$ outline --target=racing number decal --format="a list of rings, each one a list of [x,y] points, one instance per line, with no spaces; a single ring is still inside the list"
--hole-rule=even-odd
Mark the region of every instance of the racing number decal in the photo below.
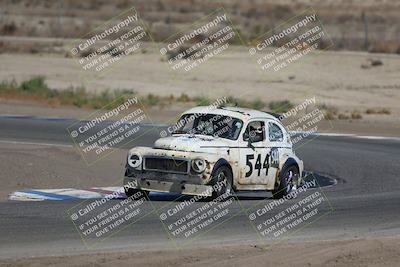
[[[250,170],[246,172],[245,176],[246,178],[251,176],[254,170],[257,170],[257,176],[261,176],[261,171],[262,169],[266,169],[266,171],[265,175],[268,175],[268,171],[269,167],[279,168],[279,153],[277,148],[272,148],[271,150],[271,154],[267,154],[262,164],[261,163],[262,159],[262,155],[260,154],[257,155],[257,158],[253,168],[252,160],[255,158],[255,154],[250,154],[246,155],[246,166],[248,166]]]
[[[245,177],[247,177],[251,176],[252,172],[253,172],[253,168],[252,164],[250,160],[253,159],[254,159],[254,154],[248,154],[250,155],[246,155],[246,166],[249,166],[249,170],[250,171],[246,172]]]
[[[257,171],[257,175],[260,176],[261,174],[261,170],[265,168],[266,170],[266,175],[268,175],[269,162],[269,158],[270,156],[268,153],[266,156],[262,164],[261,165],[262,155],[258,153],[257,158],[254,167]],[[253,165],[251,161],[253,158],[254,160],[254,154],[248,154],[250,155],[246,155],[246,166],[250,167],[249,168],[249,170],[245,175],[246,178],[252,175],[253,171]]]

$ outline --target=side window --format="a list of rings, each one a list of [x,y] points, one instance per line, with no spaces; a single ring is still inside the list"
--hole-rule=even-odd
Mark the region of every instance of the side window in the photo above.
[[[269,125],[269,140],[273,142],[275,141],[279,142],[283,141],[283,133],[281,129],[277,124],[270,122]]]
[[[250,136],[253,143],[254,142],[259,142],[265,140],[265,125],[263,121],[253,121],[249,123],[243,135],[243,139],[244,141],[248,141]]]

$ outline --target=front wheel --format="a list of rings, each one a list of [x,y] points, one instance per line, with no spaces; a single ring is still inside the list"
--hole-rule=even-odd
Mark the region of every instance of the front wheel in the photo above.
[[[233,176],[231,171],[229,167],[225,166],[221,166],[216,169],[212,175],[212,187],[213,185],[212,198],[214,199],[226,194],[226,197],[229,197],[233,190],[232,187]]]
[[[299,178],[299,171],[296,165],[289,165],[291,166],[284,167],[280,173],[279,178],[280,182],[278,187],[274,190],[273,191],[273,197],[276,198],[281,198],[285,196],[291,192],[292,191],[297,189],[298,182]]]

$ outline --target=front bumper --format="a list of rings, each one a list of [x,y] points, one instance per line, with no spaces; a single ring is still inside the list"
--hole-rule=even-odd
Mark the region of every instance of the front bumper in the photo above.
[[[124,176],[124,186],[130,185],[128,186],[131,188],[139,189],[143,190],[157,192],[175,193],[187,195],[212,196],[212,185],[204,185],[187,183],[182,181],[162,181],[149,178],[144,178],[130,177]],[[137,186],[131,186],[135,184]]]

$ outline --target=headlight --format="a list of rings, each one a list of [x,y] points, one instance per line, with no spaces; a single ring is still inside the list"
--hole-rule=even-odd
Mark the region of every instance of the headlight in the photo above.
[[[129,155],[128,159],[128,163],[131,167],[136,169],[136,168],[140,167],[142,162],[142,158],[140,154],[135,153],[130,155]]]
[[[203,173],[206,168],[206,164],[205,160],[201,159],[202,158],[198,158],[191,161],[191,166],[194,172],[199,173]]]

